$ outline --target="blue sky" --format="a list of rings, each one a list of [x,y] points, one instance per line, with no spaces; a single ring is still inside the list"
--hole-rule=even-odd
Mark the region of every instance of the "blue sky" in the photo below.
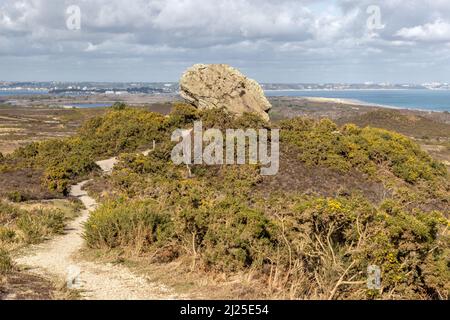
[[[339,0],[329,1],[297,0],[37,0],[1,0],[0,5],[0,80],[27,81],[35,80],[88,81],[177,81],[184,70],[195,63],[229,63],[260,82],[366,82],[419,83],[435,81],[450,82],[450,0],[380,0]],[[70,15],[65,11],[74,4],[80,8],[80,30],[71,30],[66,26]],[[368,7],[379,8],[379,25],[369,27],[367,21],[373,21],[373,14],[367,12]]]

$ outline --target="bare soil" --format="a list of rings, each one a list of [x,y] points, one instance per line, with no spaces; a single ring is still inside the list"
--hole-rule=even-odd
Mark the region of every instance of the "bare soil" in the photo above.
[[[119,265],[99,263],[87,261],[77,258],[77,254],[84,247],[83,230],[83,225],[87,220],[91,211],[95,210],[98,203],[85,192],[82,187],[89,181],[84,181],[72,187],[71,196],[78,198],[86,208],[81,215],[67,226],[64,234],[42,244],[28,248],[15,259],[17,264],[30,268],[30,271],[38,276],[50,278],[55,282],[67,282],[69,287],[73,287],[80,291],[81,299],[102,300],[120,300],[169,299],[180,298],[163,285],[149,281],[147,277],[135,274],[125,267]],[[97,163],[105,173],[109,173],[117,161],[115,157]]]
[[[51,281],[37,275],[31,274],[25,271],[16,271],[1,279],[0,280],[0,300],[49,300],[54,297],[56,289]]]

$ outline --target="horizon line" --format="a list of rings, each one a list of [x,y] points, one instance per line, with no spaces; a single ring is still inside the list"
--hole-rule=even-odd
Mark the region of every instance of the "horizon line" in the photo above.
[[[375,82],[368,81],[364,82],[257,82],[260,84],[265,85],[269,84],[290,85],[306,84],[321,85],[382,85],[380,84],[389,85],[413,85],[434,84],[432,83],[441,84],[450,84],[450,80],[448,81],[427,81],[419,83],[397,82],[391,82],[387,81]],[[0,79],[0,83],[120,83],[124,84],[137,83],[153,83],[176,84],[180,81],[107,81],[73,80],[4,80]]]

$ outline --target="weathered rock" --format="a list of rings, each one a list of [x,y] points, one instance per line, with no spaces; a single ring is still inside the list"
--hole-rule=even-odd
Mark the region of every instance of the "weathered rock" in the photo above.
[[[225,108],[231,112],[237,114],[241,114],[245,112],[255,113],[261,116],[264,120],[269,120],[268,111],[272,106],[266,98],[260,85],[255,81],[244,76],[241,72],[236,69],[224,64],[212,64],[208,65],[202,64],[196,64],[185,72],[182,76],[180,82],[180,90],[181,96],[194,106],[200,109]]]

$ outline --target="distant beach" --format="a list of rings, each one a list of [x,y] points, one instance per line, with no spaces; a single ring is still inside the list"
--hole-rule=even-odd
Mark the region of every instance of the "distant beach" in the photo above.
[[[450,111],[450,90],[278,90],[267,90],[265,92],[268,97],[299,97],[311,99],[320,102],[330,102],[360,105],[366,105],[390,108],[399,108],[426,111]]]

